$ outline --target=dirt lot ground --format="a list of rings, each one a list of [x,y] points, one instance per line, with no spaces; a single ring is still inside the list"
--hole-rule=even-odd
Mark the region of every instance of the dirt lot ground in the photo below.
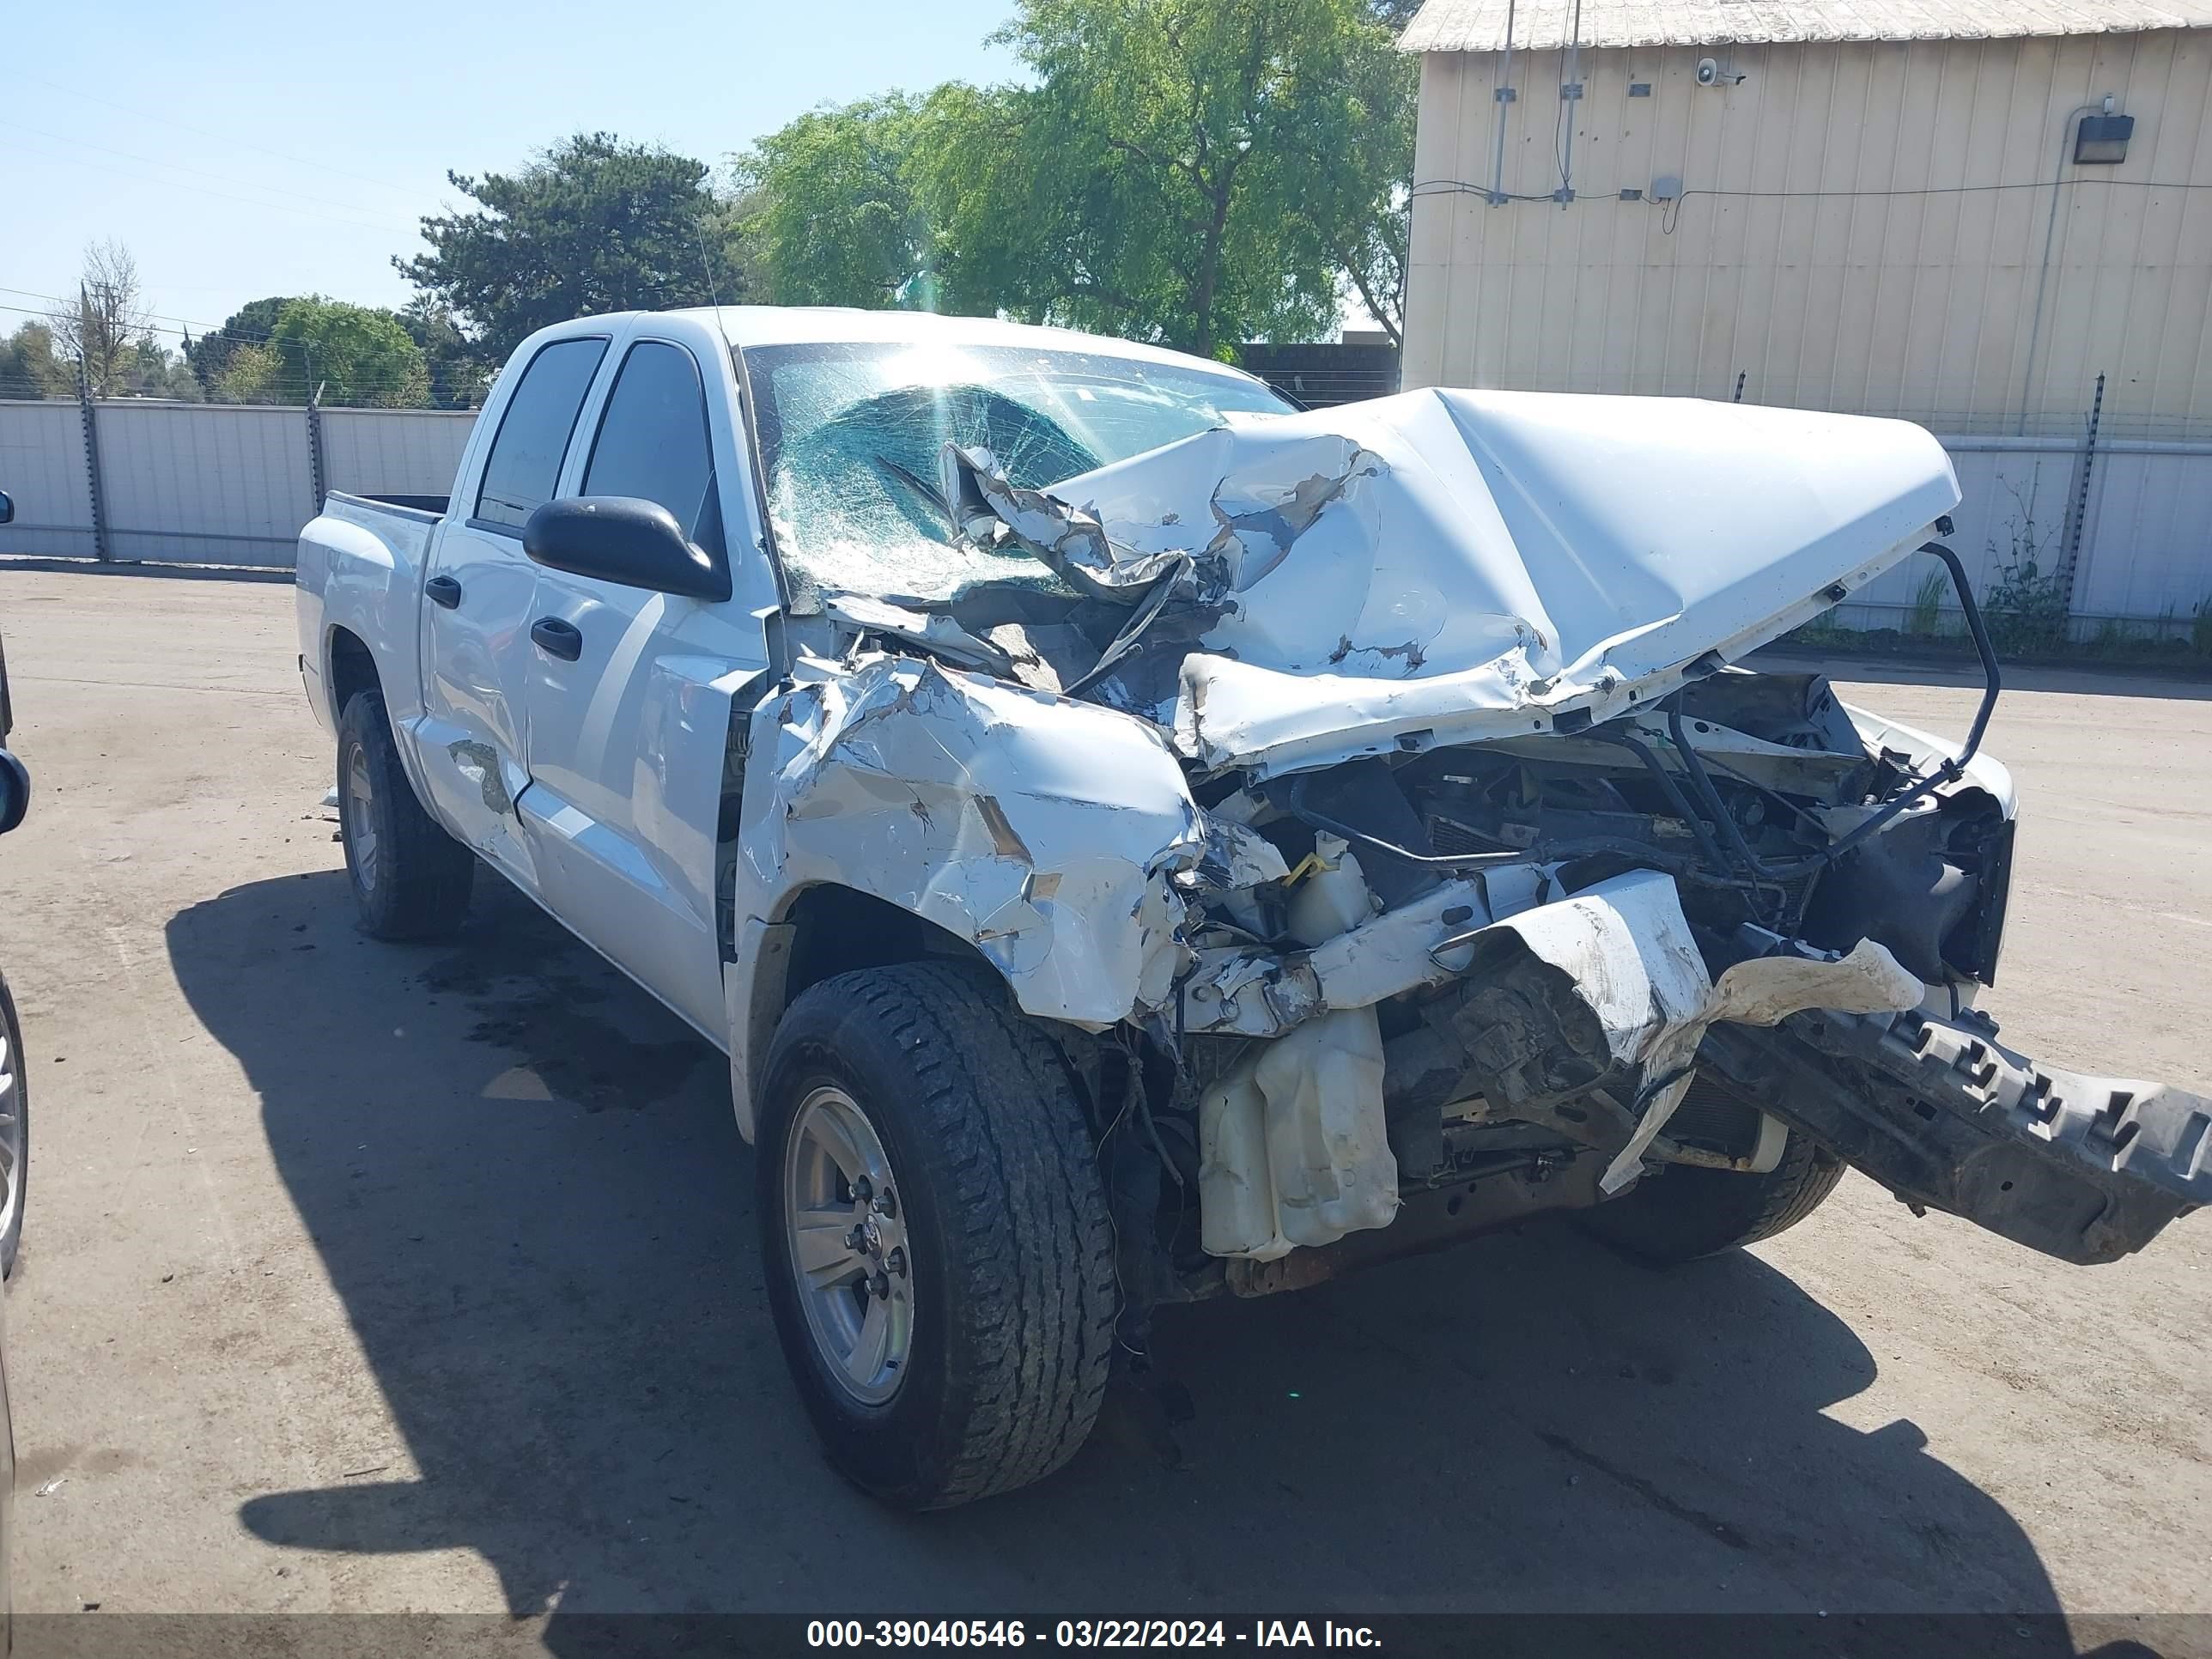
[[[749,1154],[733,1131],[721,1062],[661,1010],[485,878],[477,916],[456,944],[394,949],[356,934],[327,811],[331,752],[299,696],[288,587],[243,581],[2,571],[0,607],[24,755],[40,787],[31,823],[0,846],[0,954],[27,1023],[35,1132],[25,1267],[8,1296],[9,1364],[21,1464],[15,1590],[19,1610],[772,1610],[810,1613],[1625,1608],[2212,1612],[2212,1218],[2184,1221],[2143,1255],[2100,1271],[2061,1267],[1942,1217],[1919,1220],[1856,1176],[1808,1224],[1761,1249],[1664,1276],[1627,1266],[1563,1227],[1534,1228],[1300,1296],[1175,1312],[1158,1341],[1196,1407],[1175,1460],[1121,1419],[1043,1488],[923,1520],[884,1514],[820,1463],[774,1347],[754,1246]],[[2205,689],[2044,673],[2008,695],[1989,742],[2017,771],[2027,814],[1996,1012],[2031,1052],[2212,1089],[2212,707]],[[1890,672],[1854,696],[1939,732],[1961,729],[1972,697],[1942,674]],[[2023,1630],[2016,1654],[2073,1650]]]

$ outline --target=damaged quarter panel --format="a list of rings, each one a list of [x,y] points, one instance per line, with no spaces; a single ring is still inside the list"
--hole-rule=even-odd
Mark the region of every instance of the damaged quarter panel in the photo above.
[[[872,655],[849,665],[801,661],[797,683],[757,710],[741,838],[739,914],[763,921],[778,920],[806,886],[830,882],[886,900],[973,944],[1004,975],[1028,1013],[1100,1030],[1163,1003],[1190,956],[1178,935],[1185,908],[1172,878],[1199,865],[1207,842],[1176,759],[1158,734],[1132,717],[903,656]]]

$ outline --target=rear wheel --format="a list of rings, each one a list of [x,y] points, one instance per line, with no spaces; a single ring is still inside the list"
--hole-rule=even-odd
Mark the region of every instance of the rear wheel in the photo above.
[[[447,834],[422,808],[400,763],[380,693],[362,690],[348,701],[339,724],[337,777],[342,841],[349,878],[364,930],[380,939],[400,940],[437,937],[453,932],[465,916],[475,866],[474,854]]]
[[[1630,1255],[1655,1265],[1675,1265],[1773,1237],[1803,1220],[1833,1191],[1846,1167],[1842,1160],[1792,1129],[1775,1170],[1762,1175],[1688,1165],[1672,1165],[1643,1177],[1628,1194],[1583,1213],[1578,1218],[1586,1231]]]
[[[1064,1464],[1088,1436],[1106,1387],[1115,1308],[1109,1222],[1087,1119],[1060,1052],[985,976],[942,963],[917,963],[849,973],[808,989],[784,1016],[767,1062],[756,1158],[769,1295],[788,1366],[835,1467],[887,1504],[915,1510],[946,1508],[1030,1484]]]

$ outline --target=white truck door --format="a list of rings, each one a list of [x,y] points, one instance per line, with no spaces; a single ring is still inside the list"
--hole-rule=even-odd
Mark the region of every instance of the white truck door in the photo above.
[[[609,343],[606,337],[557,339],[539,349],[524,368],[498,414],[496,431],[480,469],[460,477],[425,572],[423,619],[423,715],[416,735],[422,773],[436,812],[460,838],[533,895],[543,885],[515,805],[526,782],[525,680],[530,669],[532,603],[539,570],[526,558],[520,535],[531,510],[553,495],[574,428]]]
[[[733,697],[767,669],[761,625],[738,602],[710,603],[541,567],[531,613],[527,706],[530,787],[520,798],[522,825],[533,845],[545,903],[562,920],[703,1031],[720,1039],[725,1025],[715,902],[716,842]],[[576,440],[583,458],[568,471],[577,494],[641,498],[664,505],[709,557],[726,562],[720,479],[743,476],[732,454],[734,433],[715,431],[698,358],[675,341],[641,337],[625,350],[594,429]]]

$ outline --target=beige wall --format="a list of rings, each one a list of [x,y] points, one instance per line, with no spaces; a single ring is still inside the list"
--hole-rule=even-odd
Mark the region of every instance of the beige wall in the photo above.
[[[1423,60],[1404,382],[1730,396],[1742,372],[1745,400],[1911,416],[1946,431],[2045,431],[2075,430],[2102,370],[2112,435],[2212,437],[2212,30],[2057,40],[1583,51],[1572,149],[1575,204],[1520,200],[1498,207],[1439,183],[1489,187],[1497,129],[1498,56],[1437,52]],[[1554,137],[1567,56],[1557,49],[1512,55],[1504,189],[1547,198],[1559,183]],[[2137,121],[2127,161],[2118,167],[2074,167],[2065,116],[2110,93]],[[2035,185],[2060,173],[2065,175],[2031,368],[2031,323],[2053,195],[2049,185],[1933,195],[1931,186]],[[1689,194],[1672,208],[1616,197],[1677,174]],[[1710,54],[1747,78],[1718,89],[1695,85],[1697,59]],[[1626,96],[1632,80],[1651,83],[1649,100]]]

